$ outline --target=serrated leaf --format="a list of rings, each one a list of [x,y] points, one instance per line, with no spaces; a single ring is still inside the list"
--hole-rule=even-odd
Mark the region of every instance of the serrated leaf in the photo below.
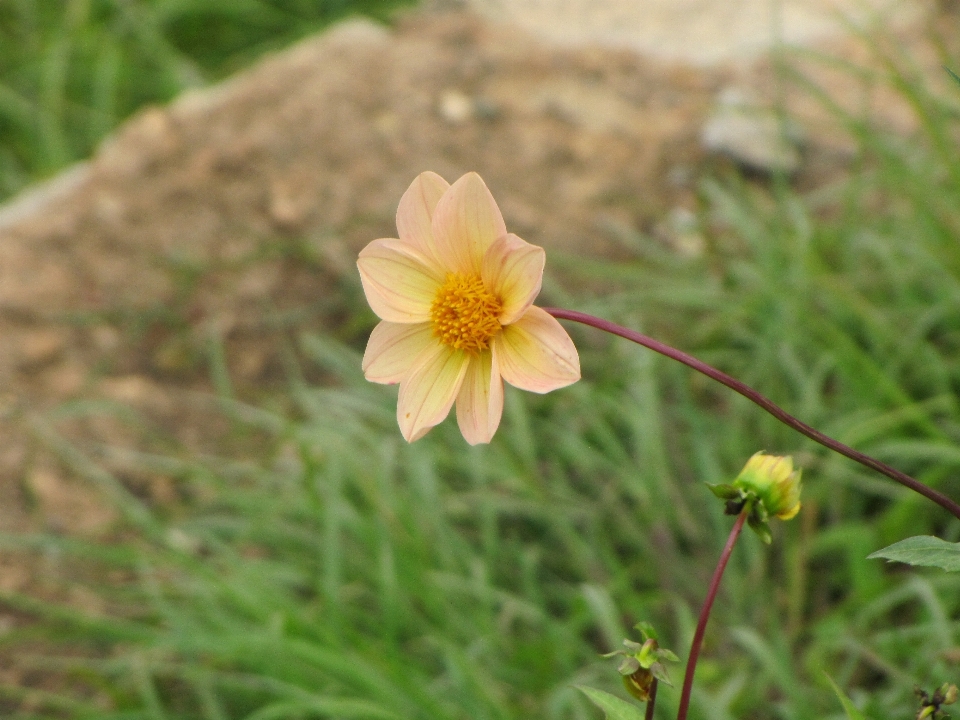
[[[877,559],[881,558],[890,561],[900,562],[916,566],[937,567],[950,572],[960,572],[960,543],[950,543],[933,536],[913,536],[870,554],[867,559]]]
[[[828,674],[824,673],[825,677],[839,699],[849,720],[867,720],[865,716],[855,707],[853,703],[841,689],[836,684]]]
[[[596,705],[604,711],[607,720],[644,720],[645,713],[635,706],[617,697],[603,691],[585,686],[575,686],[582,692]]]

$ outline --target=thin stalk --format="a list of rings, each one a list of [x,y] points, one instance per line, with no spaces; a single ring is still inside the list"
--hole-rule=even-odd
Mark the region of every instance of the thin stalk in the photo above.
[[[658,681],[656,677],[654,677],[651,683],[645,714],[645,720],[653,720],[657,690],[658,686]]]
[[[677,720],[686,720],[695,671],[699,656],[706,627],[715,598],[724,572],[734,546],[739,536],[750,509],[746,507],[740,512],[727,540],[716,567],[699,617],[686,667],[684,680],[678,710]]]
[[[861,452],[855,450],[795,418],[763,395],[742,382],[683,352],[640,333],[608,321],[581,312],[556,308],[542,308],[558,319],[565,319],[588,325],[632,341],[679,362],[719,382],[745,397],[788,426],[825,447],[878,472],[929,499],[960,519],[960,505],[945,495],[898,470]]]

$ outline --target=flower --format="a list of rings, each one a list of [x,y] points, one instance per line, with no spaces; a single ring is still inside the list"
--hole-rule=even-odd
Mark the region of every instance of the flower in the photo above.
[[[521,389],[543,393],[571,384],[580,378],[579,357],[571,339],[555,318],[532,304],[541,289],[545,251],[507,232],[499,208],[478,174],[469,172],[451,185],[433,172],[419,174],[401,198],[397,213],[398,239],[375,239],[360,252],[358,266],[366,298],[381,322],[373,329],[361,364],[366,378],[374,383],[400,384],[397,415],[402,435],[409,443],[418,439],[445,418],[456,401],[458,425],[469,444],[488,443],[498,427],[503,407],[503,380]]]
[[[759,451],[751,457],[732,484],[708,485],[714,495],[726,501],[728,514],[738,514],[745,509],[749,514],[747,519],[750,526],[769,544],[771,538],[768,523],[769,517],[776,517],[782,520],[792,519],[801,509],[800,495],[801,491],[801,469],[794,469],[792,457],[766,455]]]

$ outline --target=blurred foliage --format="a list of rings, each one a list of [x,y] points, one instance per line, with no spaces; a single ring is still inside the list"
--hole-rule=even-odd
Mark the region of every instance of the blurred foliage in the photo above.
[[[361,13],[385,20],[390,11],[410,0],[3,0],[0,4],[0,201],[29,183],[82,158],[118,123],[145,104],[167,101],[184,89],[202,86],[244,66],[263,53],[281,47],[350,14]]]

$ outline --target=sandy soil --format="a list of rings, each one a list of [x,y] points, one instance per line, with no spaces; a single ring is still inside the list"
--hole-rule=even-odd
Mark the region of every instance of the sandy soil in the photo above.
[[[702,66],[714,66],[722,62],[754,61],[777,44],[808,46],[848,35],[850,26],[865,28],[879,24],[887,28],[901,28],[913,25],[933,11],[934,3],[929,0],[739,0],[732,2],[703,0],[468,0],[469,4],[490,18],[517,25],[554,42],[577,46],[587,43],[632,49],[647,56]]]

